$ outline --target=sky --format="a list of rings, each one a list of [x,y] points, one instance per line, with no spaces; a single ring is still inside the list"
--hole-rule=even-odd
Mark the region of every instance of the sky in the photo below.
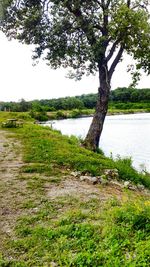
[[[81,81],[75,81],[71,79],[66,78],[67,70],[65,69],[52,70],[49,66],[46,65],[46,62],[42,61],[36,66],[33,66],[32,53],[33,47],[22,44],[15,40],[8,41],[4,34],[0,31],[0,97],[0,101],[18,101],[22,98],[26,100],[59,98],[60,97],[82,95],[80,94],[96,93],[98,86],[98,76],[83,77]],[[112,81],[112,89],[120,87],[128,86],[131,82],[130,74],[126,72],[127,65],[132,63],[131,57],[125,56],[124,61],[120,63],[117,67],[114,75]],[[140,82],[137,88],[150,88],[150,78],[143,74]]]

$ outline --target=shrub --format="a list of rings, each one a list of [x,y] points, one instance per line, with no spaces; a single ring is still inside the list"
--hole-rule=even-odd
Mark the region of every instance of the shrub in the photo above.
[[[67,118],[67,115],[63,112],[59,110],[58,112],[57,110],[56,117],[58,119],[63,119]]]
[[[33,109],[30,113],[30,116],[35,119],[39,121],[47,121],[49,118],[45,111],[38,112],[34,112]]]
[[[81,116],[82,113],[81,110],[77,109],[74,109],[71,113],[71,117],[73,118],[77,118]]]

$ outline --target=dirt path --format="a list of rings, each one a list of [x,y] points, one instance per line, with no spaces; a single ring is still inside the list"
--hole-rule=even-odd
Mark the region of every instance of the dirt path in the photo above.
[[[11,238],[13,234],[13,229],[16,221],[21,212],[20,204],[23,202],[26,197],[26,183],[18,179],[20,172],[20,168],[22,167],[23,163],[20,152],[22,150],[20,149],[21,145],[18,140],[13,138],[11,133],[0,130],[0,226],[1,246],[3,246],[3,242],[7,237]]]

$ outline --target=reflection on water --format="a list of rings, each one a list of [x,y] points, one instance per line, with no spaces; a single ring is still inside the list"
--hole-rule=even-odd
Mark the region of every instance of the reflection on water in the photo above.
[[[105,122],[100,142],[100,146],[106,155],[110,156],[111,152],[115,158],[118,154],[122,157],[132,157],[134,166],[139,169],[146,167],[149,172],[150,170],[150,113],[146,113],[142,114],[119,115],[111,116],[107,116]],[[60,130],[63,134],[80,136],[81,137],[85,137],[91,122],[92,118],[88,117],[89,118],[70,119],[64,120],[54,121],[53,128]],[[50,124],[47,121],[46,125]]]

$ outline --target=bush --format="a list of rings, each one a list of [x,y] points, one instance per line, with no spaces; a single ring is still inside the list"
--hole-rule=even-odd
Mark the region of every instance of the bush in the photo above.
[[[31,111],[30,114],[31,117],[39,121],[47,121],[49,118],[45,111],[37,112]]]
[[[81,110],[77,109],[74,109],[71,113],[71,118],[76,118],[80,117],[82,113]]]
[[[58,112],[57,110],[56,117],[58,119],[63,119],[67,118],[67,115],[63,112],[59,110]]]

